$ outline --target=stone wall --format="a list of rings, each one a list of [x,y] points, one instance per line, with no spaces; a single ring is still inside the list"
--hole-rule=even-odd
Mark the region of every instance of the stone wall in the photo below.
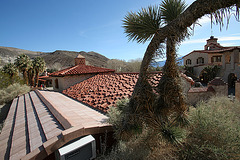
[[[228,96],[228,85],[223,85],[219,86],[212,86],[218,96],[219,95]]]
[[[188,104],[192,105],[196,105],[199,101],[203,101],[207,100],[214,95],[216,94],[213,92],[203,91],[205,92],[188,92],[187,101]]]

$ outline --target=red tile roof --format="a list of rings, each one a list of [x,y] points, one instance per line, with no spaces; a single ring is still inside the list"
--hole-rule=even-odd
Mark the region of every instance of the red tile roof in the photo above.
[[[218,86],[223,85],[227,85],[227,84],[224,80],[219,77],[214,78],[213,80],[208,83],[208,85]]]
[[[58,71],[55,72],[50,74],[50,76],[65,76],[76,75],[85,74],[96,73],[100,73],[115,72],[115,70],[111,69],[104,68],[91,66],[85,65],[77,65],[72,67],[71,67]]]
[[[139,76],[139,73],[113,73],[109,74],[99,74],[86,80],[79,83],[63,91],[63,93],[88,105],[101,111],[106,112],[109,108],[109,106],[114,106],[118,100],[119,100],[125,97],[128,98],[132,95],[135,86]],[[152,73],[150,80],[150,84],[154,87],[157,86],[162,76],[162,72]],[[183,76],[185,74],[180,74],[185,78],[189,81],[191,81],[189,78]]]
[[[217,54],[215,53],[221,53],[234,50],[235,49],[239,49],[240,51],[240,46],[234,46],[232,47],[222,47],[222,49],[212,50],[195,50],[186,55],[181,58],[183,58],[193,53],[197,52],[200,53],[198,52],[202,53],[215,54],[213,53]]]

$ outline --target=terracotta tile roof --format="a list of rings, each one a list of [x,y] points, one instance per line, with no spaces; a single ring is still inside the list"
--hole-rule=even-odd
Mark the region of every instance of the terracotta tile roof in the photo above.
[[[222,78],[218,77],[214,78],[213,80],[208,83],[208,85],[218,86],[223,85],[227,85],[227,84]]]
[[[104,115],[88,107],[57,92],[41,91],[36,90],[14,99],[9,111],[9,112],[0,136],[0,159],[8,159],[17,160],[21,159],[25,160],[32,159],[43,159],[68,142],[76,138],[87,135],[92,134],[104,133],[112,130],[112,127],[106,122],[107,116]]]
[[[190,88],[191,89],[187,92],[191,93],[195,93],[206,92],[215,92],[215,91],[212,86],[208,86],[210,87],[194,87]]]
[[[221,53],[234,50],[235,49],[240,49],[240,46],[235,46],[231,47],[222,47],[222,49],[212,50],[195,50],[186,55],[181,58],[183,58],[191,54],[196,52],[201,53],[209,53],[207,54]]]
[[[92,77],[73,86],[72,86],[62,92],[66,95],[73,98],[101,111],[106,112],[109,108],[109,106],[114,106],[118,100],[119,100],[125,97],[128,98],[132,95],[135,86],[139,76],[139,73],[113,73],[109,74],[99,74]],[[154,87],[157,86],[162,76],[162,72],[152,73],[150,80],[150,84]],[[188,76],[184,76],[184,78],[186,78],[190,81],[192,80],[186,77]],[[183,75],[185,74],[180,74]]]
[[[111,69],[104,68],[91,66],[85,65],[77,65],[72,67],[71,67],[58,71],[55,72],[50,74],[50,76],[63,76],[78,75],[85,74],[96,73],[100,73],[115,72],[115,70]]]

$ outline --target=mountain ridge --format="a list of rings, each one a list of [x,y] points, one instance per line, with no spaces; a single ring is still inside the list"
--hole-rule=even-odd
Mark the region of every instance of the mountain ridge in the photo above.
[[[60,50],[56,50],[53,52],[47,52],[33,51],[16,48],[12,47],[8,47],[0,46],[0,55],[1,61],[0,66],[2,66],[5,64],[10,62],[13,63],[17,56],[23,53],[27,55],[31,58],[37,57],[38,56],[42,57],[45,61],[47,66],[47,68],[52,69],[54,68],[59,70],[60,69],[66,68],[74,65],[74,58],[79,54],[85,57],[86,61],[86,64],[89,65],[100,67],[105,67],[107,66],[107,62],[109,59],[103,55],[93,51],[88,52],[82,51],[79,52],[75,51]]]

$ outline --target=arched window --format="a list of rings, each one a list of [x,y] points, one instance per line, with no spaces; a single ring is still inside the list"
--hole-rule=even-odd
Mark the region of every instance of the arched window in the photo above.
[[[202,57],[198,57],[197,61],[195,62],[198,64],[204,64],[204,58]]]
[[[191,59],[187,59],[186,61],[186,65],[191,65]]]
[[[58,83],[58,79],[55,79],[55,88],[58,89],[59,87]]]

